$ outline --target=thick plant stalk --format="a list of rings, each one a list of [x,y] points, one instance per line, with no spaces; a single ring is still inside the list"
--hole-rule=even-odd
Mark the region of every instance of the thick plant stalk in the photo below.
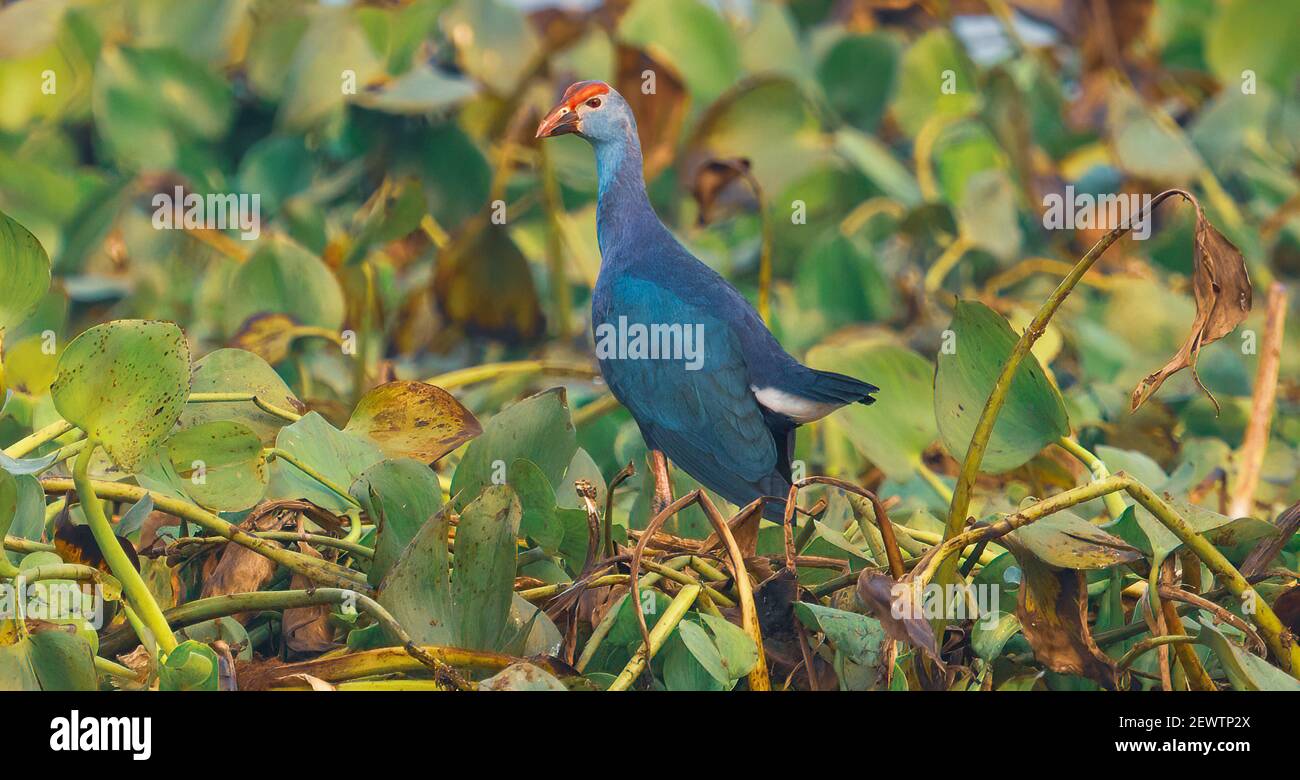
[[[584,379],[594,379],[599,377],[599,373],[586,364],[533,360],[524,360],[488,364],[460,369],[426,379],[424,382],[448,390],[479,382],[512,375],[538,373],[549,375],[566,376]]]
[[[323,585],[368,591],[365,575],[347,568],[285,549],[267,540],[259,538],[190,503],[133,485],[95,480],[86,480],[99,496],[118,501],[137,502],[147,495],[153,499],[156,510],[182,518],[224,538],[248,548],[313,581]],[[43,490],[48,494],[61,495],[74,488],[73,480],[61,478],[42,479]]]
[[[1057,444],[1067,451],[1089,469],[1094,481],[1100,481],[1111,475],[1103,461],[1090,451],[1085,448],[1070,436],[1064,436],[1057,440]],[[1106,494],[1103,498],[1109,517],[1113,520],[1118,520],[1127,507],[1117,492]]]
[[[1239,456],[1239,469],[1229,513],[1232,518],[1246,516],[1251,513],[1267,446],[1277,392],[1277,386],[1288,299],[1285,287],[1280,283],[1274,282],[1268,292],[1266,322],[1256,376],[1250,417]]]
[[[115,577],[121,584],[124,597],[136,613],[164,656],[170,654],[177,646],[177,641],[162,612],[141,576],[123,550],[104,513],[103,507],[88,476],[89,461],[97,443],[92,439],[76,459],[73,471],[75,484],[87,522],[100,551]],[[147,645],[151,638],[141,635],[141,642]]]
[[[660,649],[671,633],[677,626],[700,594],[701,588],[697,585],[685,585],[679,591],[649,634],[648,643],[644,642],[633,655],[625,667],[607,690],[614,691],[625,691],[631,686],[644,670],[651,657]]]
[[[259,690],[277,686],[294,679],[294,675],[307,674],[329,682],[336,682],[386,674],[418,672],[424,671],[427,667],[404,648],[389,647],[318,658],[286,665],[254,674],[244,671],[240,677],[241,687],[246,690]],[[475,672],[495,673],[517,663],[531,663],[559,677],[572,673],[566,667],[541,657],[526,659],[488,651],[479,651],[431,645],[419,645],[419,651],[449,666]]]
[[[1003,406],[1019,367],[1035,343],[1045,331],[1048,323],[1081,278],[1110,246],[1132,228],[1132,224],[1114,228],[1085,254],[1044,303],[1015,345],[1002,370],[983,408],[968,446],[956,484],[946,523],[945,537],[950,538],[960,533],[965,525],[974,484],[998,416]],[[1164,200],[1173,195],[1179,195],[1192,201],[1190,194],[1180,190],[1168,190],[1155,196],[1143,217],[1148,215]]]
[[[59,437],[72,430],[75,426],[64,420],[59,420],[36,431],[11,445],[2,452],[10,458],[19,458],[29,453],[42,445]]]

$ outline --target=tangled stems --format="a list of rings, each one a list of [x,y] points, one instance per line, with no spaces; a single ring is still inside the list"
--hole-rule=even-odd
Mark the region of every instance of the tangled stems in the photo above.
[[[87,521],[97,545],[114,576],[121,584],[124,596],[137,615],[148,633],[152,633],[161,653],[165,656],[176,648],[177,642],[163,614],[144,581],[120,545],[108,521],[88,474],[89,461],[98,443],[91,439],[78,456],[73,467],[73,478]],[[140,635],[142,644],[149,645],[149,637]]]
[[[254,551],[315,582],[334,587],[368,590],[363,574],[344,567],[283,548],[266,539],[259,538],[190,503],[133,485],[95,480],[85,480],[99,496],[119,501],[136,502],[148,495],[152,498],[156,509],[194,523],[206,530]],[[48,494],[62,494],[75,487],[72,480],[58,478],[42,479],[43,490]]]
[[[914,579],[923,588],[956,553],[969,545],[1002,537],[1014,530],[1063,509],[1122,490],[1126,492],[1172,532],[1188,549],[1198,557],[1233,596],[1254,607],[1254,620],[1269,649],[1285,670],[1300,678],[1300,647],[1273,611],[1242,574],[1207,540],[1198,534],[1162,499],[1140,482],[1124,473],[1120,472],[1102,480],[1052,496],[998,521],[948,538],[934,550],[930,559]]]

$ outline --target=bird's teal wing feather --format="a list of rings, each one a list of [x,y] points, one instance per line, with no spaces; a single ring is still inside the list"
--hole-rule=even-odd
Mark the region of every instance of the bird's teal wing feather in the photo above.
[[[631,411],[651,446],[659,448],[702,483],[738,503],[768,490],[780,491],[782,479],[773,476],[778,456],[774,440],[750,387],[749,375],[738,339],[727,323],[700,307],[648,280],[627,276],[615,280],[593,308],[601,370],[614,395]],[[601,323],[617,328],[620,316],[628,323],[692,326],[704,341],[699,370],[688,370],[686,359],[637,359],[600,350]]]

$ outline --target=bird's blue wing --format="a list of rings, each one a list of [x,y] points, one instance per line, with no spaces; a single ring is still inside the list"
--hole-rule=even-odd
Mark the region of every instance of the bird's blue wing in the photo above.
[[[632,412],[650,446],[664,451],[675,463],[704,484],[736,503],[744,503],[759,495],[783,495],[785,482],[775,471],[778,450],[751,389],[749,375],[738,338],[729,325],[698,304],[690,302],[651,281],[627,275],[612,282],[594,304],[593,312],[601,370],[613,394]],[[601,349],[600,337],[617,331],[621,316],[628,327],[634,324],[691,327],[703,343],[696,370],[690,370],[688,359],[646,359]]]

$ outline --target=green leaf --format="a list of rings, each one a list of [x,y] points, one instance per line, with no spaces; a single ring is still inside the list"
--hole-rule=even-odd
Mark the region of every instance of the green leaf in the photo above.
[[[485,487],[500,483],[506,476],[506,471],[517,459],[527,459],[537,466],[553,488],[558,485],[577,448],[576,433],[570,418],[566,394],[563,388],[554,388],[520,401],[492,417],[484,427],[483,433],[469,444],[453,476],[451,490],[455,506],[463,507],[476,498]]]
[[[4,291],[0,298],[0,336],[23,321],[34,311],[49,289],[51,278],[51,264],[49,258],[41,244],[27,229],[4,213],[0,212],[0,290]]]
[[[729,680],[736,680],[749,674],[758,663],[757,649],[753,639],[742,629],[724,618],[706,613],[700,613],[700,617],[709,629],[720,656],[722,666]]]
[[[338,331],[344,321],[344,298],[338,281],[328,267],[317,257],[288,239],[274,238],[259,242],[259,249],[235,273],[225,297],[223,319],[225,332],[232,336],[253,316],[266,313],[282,313],[293,319],[295,323]]]
[[[43,537],[45,530],[45,495],[39,480],[30,474],[14,474],[6,470],[0,470],[0,538],[7,534],[17,538],[38,541]],[[18,564],[22,557],[19,552],[5,551],[11,563]]]
[[[59,360],[58,373],[50,391],[58,413],[99,442],[119,466],[133,470],[152,449],[167,437],[185,407],[190,388],[190,351],[182,331],[174,324],[160,321],[118,320],[89,328],[69,344]]]
[[[254,506],[265,493],[269,477],[261,441],[251,429],[237,422],[219,420],[178,431],[165,443],[168,457],[176,474],[184,480],[184,489],[195,502],[213,511],[238,511]]]
[[[265,360],[253,353],[241,349],[223,348],[214,351],[195,361],[192,376],[191,393],[245,393],[253,395],[271,405],[293,412],[302,412],[303,406],[285,382]],[[269,445],[275,441],[278,431],[286,424],[285,420],[262,410],[251,401],[229,401],[231,402],[191,403],[187,405],[178,423],[181,428],[190,428],[215,420],[226,420],[243,424],[258,435],[263,444]]]
[[[449,76],[426,65],[421,64],[377,89],[363,91],[351,99],[355,104],[371,109],[393,114],[405,114],[422,115],[451,108],[475,95],[478,90],[474,83],[466,79]]]
[[[939,431],[948,450],[958,461],[963,460],[980,414],[1018,338],[1004,318],[983,304],[972,301],[959,301],[950,327],[954,334],[953,348],[940,350],[935,381],[935,410]],[[995,425],[982,462],[982,470],[991,473],[1004,472],[1024,464],[1046,445],[1069,432],[1069,423],[1059,390],[1047,377],[1031,353],[1020,364]]]
[[[934,411],[933,368],[930,362],[914,351],[879,339],[863,339],[844,343],[831,341],[814,348],[807,354],[807,364],[812,367],[858,377],[882,388],[875,403],[868,407],[856,404],[843,407],[828,418],[829,424],[843,431],[858,450],[892,479],[905,480],[911,477],[923,452],[938,436]]]
[[[448,531],[450,527],[450,505],[444,507],[422,525],[383,580],[378,600],[418,644],[454,645],[456,637],[452,614],[450,579],[450,556],[448,548]]]
[[[384,459],[382,451],[365,438],[334,428],[319,413],[311,412],[293,424],[280,429],[275,448],[288,452],[345,491],[366,469]],[[278,457],[272,465],[268,497],[286,499],[302,498],[330,511],[341,512],[350,508],[351,504],[294,465]]]
[[[973,74],[973,68],[954,35],[945,28],[936,28],[919,37],[902,55],[898,87],[892,105],[892,109],[904,131],[914,138],[928,119],[934,117],[954,118],[974,111],[980,105],[979,90]]]
[[[510,612],[516,566],[516,541],[522,512],[518,498],[507,485],[489,487],[461,513],[455,540],[455,566],[451,580],[451,593],[457,632],[457,647],[496,650],[500,645]]]
[[[1263,659],[1249,653],[1229,640],[1206,619],[1201,617],[1200,642],[1211,648],[1218,658],[1232,688],[1239,691],[1300,691],[1300,682]]]
[[[233,93],[228,83],[175,49],[156,49],[104,46],[96,66],[92,102],[96,129],[104,138],[109,149],[124,165],[135,168],[167,169],[180,163],[188,148],[196,142],[216,140],[227,131],[233,111]]]
[[[415,381],[395,381],[371,389],[358,402],[344,430],[372,439],[390,458],[409,457],[431,464],[483,431],[476,418],[448,392],[435,386]]]
[[[92,648],[81,635],[56,628],[33,632],[15,644],[6,645],[0,644],[0,691],[95,691],[97,687]]]
[[[382,461],[366,469],[350,487],[349,492],[362,506],[378,528],[375,545],[375,554],[368,572],[368,581],[373,585],[378,585],[421,528],[442,506],[440,485],[434,472],[421,462],[407,458]]]
[[[359,93],[373,78],[381,73],[382,66],[349,8],[312,8],[307,29],[299,41],[286,71],[279,71],[284,84],[284,97],[275,120],[280,129],[290,133],[305,131],[341,112],[344,106],[346,78]]]
[[[874,132],[882,117],[893,91],[895,75],[898,67],[899,47],[892,36],[880,33],[859,35],[845,35],[832,46],[817,67],[817,76],[830,104],[849,123],[866,132]]]
[[[729,684],[733,679],[724,666],[721,654],[707,631],[700,625],[692,620],[686,619],[679,623],[677,629],[683,643],[697,663],[718,683]]]
[[[192,639],[181,642],[168,656],[165,661],[159,668],[159,690],[180,691],[216,691],[219,687],[219,662],[216,653],[207,645]]]
[[[1009,536],[1048,564],[1058,568],[1088,570],[1108,568],[1115,565],[1130,563],[1142,558],[1142,552],[1069,511],[1059,511],[1013,531]]]

